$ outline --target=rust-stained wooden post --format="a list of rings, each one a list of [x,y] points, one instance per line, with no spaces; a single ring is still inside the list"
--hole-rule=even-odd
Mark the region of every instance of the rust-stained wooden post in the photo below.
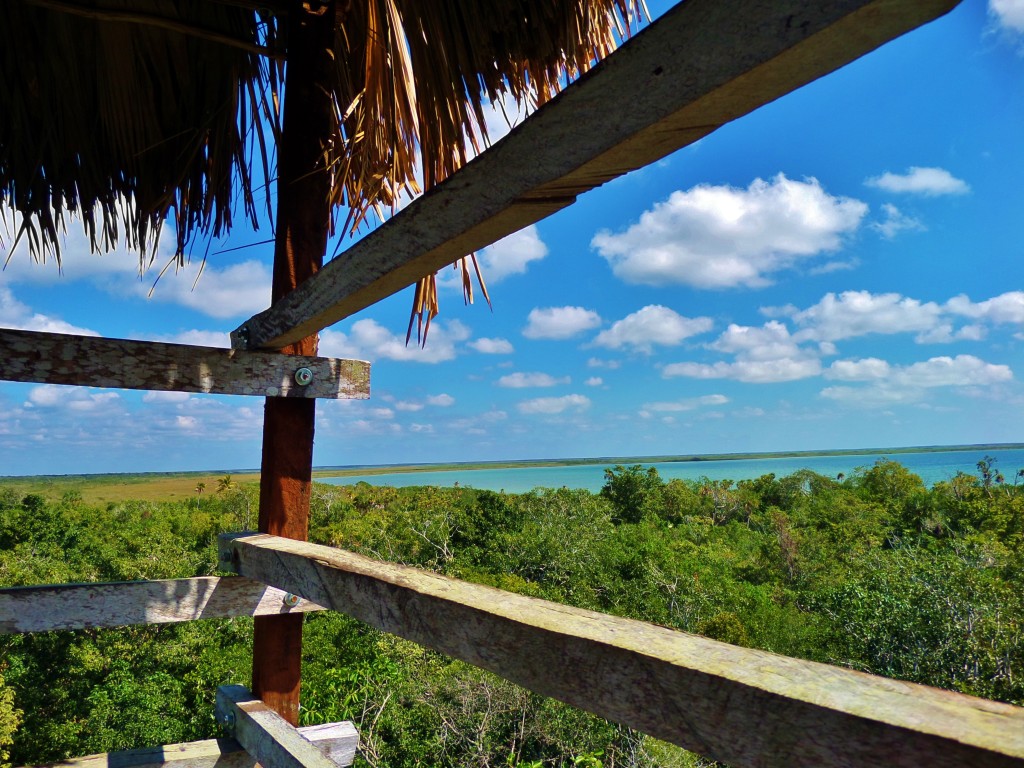
[[[331,138],[334,119],[329,87],[323,82],[333,60],[328,53],[333,43],[336,4],[331,0],[322,4],[293,2],[290,8],[282,136],[278,148],[277,219],[272,298],[275,302],[320,269],[326,249],[329,227],[329,176],[323,162],[323,147]],[[314,430],[315,400],[267,397],[265,408],[260,495],[259,531],[302,540],[307,539]],[[252,687],[253,694],[296,726],[298,719],[302,634],[302,615],[255,617]],[[316,355],[318,339],[316,333],[280,350],[284,354]]]

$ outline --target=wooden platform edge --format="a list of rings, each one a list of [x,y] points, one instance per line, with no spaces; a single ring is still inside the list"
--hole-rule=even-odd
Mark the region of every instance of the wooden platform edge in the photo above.
[[[759,0],[687,0],[675,6],[470,163],[328,263],[319,272],[273,306],[247,320],[232,335],[232,345],[239,349],[280,348],[356,313],[471,252],[484,247],[573,203],[579,195],[695,142],[722,126],[848,63],[903,34],[950,11],[960,0],[776,0],[768,4]]]
[[[564,606],[397,565],[383,563],[342,550],[260,534],[223,535],[220,550],[227,558],[221,567],[282,588],[394,634],[495,673],[525,687],[731,765],[844,766],[1024,766],[1024,708],[731,645],[637,621]]]
[[[0,380],[141,390],[305,398],[344,399],[365,399],[369,397],[370,364],[364,361],[307,356],[293,356],[219,348],[30,331],[0,328]]]
[[[254,697],[248,689],[239,685],[225,685],[217,688],[216,699],[217,716],[242,747],[264,768],[335,768],[335,762],[281,716],[262,701]]]
[[[35,768],[159,768],[164,765],[173,768],[256,768],[259,764],[235,739],[223,738],[85,756],[42,765]],[[337,767],[353,765],[358,747],[358,733],[351,721],[298,728],[298,732],[325,753]]]
[[[18,587],[0,589],[0,635],[22,633],[182,622],[201,619],[270,615],[324,610],[320,606],[298,597],[289,597],[286,592],[243,577],[197,577],[188,579],[76,584]]]

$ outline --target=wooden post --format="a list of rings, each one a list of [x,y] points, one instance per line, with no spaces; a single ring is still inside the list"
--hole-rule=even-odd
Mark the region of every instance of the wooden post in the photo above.
[[[323,148],[331,138],[334,125],[333,105],[324,79],[333,60],[328,51],[334,46],[335,0],[329,0],[320,6],[295,2],[291,4],[284,101],[283,131],[278,148],[277,219],[272,295],[275,303],[322,267],[328,237],[330,214],[330,178],[323,162]],[[307,539],[316,401],[268,397],[265,404],[259,521],[259,531],[300,540]],[[263,616],[255,619],[252,685],[253,693],[292,725],[297,725],[301,665],[302,615]],[[316,333],[280,350],[286,354],[316,355],[318,339]]]

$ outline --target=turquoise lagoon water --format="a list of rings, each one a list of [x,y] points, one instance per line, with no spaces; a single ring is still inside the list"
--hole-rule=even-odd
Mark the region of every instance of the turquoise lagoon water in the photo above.
[[[850,475],[860,467],[869,467],[881,458],[892,458],[922,478],[927,485],[949,479],[959,471],[977,475],[977,462],[987,454],[997,459],[996,466],[1012,484],[1015,473],[1024,466],[1024,449],[992,449],[889,454],[833,455],[799,457],[645,463],[656,468],[665,481],[676,478],[694,480],[704,477],[714,480],[730,479],[735,481],[755,478],[768,473],[781,477],[802,469],[809,469],[825,476]],[[603,464],[550,467],[520,467],[493,469],[459,469],[439,471],[428,470],[390,474],[360,475],[317,479],[321,482],[344,485],[366,482],[373,485],[453,487],[457,482],[461,487],[521,493],[540,487],[584,489],[596,492],[604,485],[604,469],[614,465],[614,461]]]

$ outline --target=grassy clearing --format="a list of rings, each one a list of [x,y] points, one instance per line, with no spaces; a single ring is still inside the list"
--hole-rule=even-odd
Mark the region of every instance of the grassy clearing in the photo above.
[[[10,487],[20,494],[36,493],[50,500],[57,500],[69,492],[78,492],[87,504],[103,504],[128,500],[169,501],[196,496],[198,483],[205,483],[204,495],[216,493],[218,483],[227,473],[216,474],[198,472],[190,473],[119,475],[79,475],[22,477],[0,480],[0,487]],[[232,482],[240,484],[259,481],[258,473],[231,474]]]

